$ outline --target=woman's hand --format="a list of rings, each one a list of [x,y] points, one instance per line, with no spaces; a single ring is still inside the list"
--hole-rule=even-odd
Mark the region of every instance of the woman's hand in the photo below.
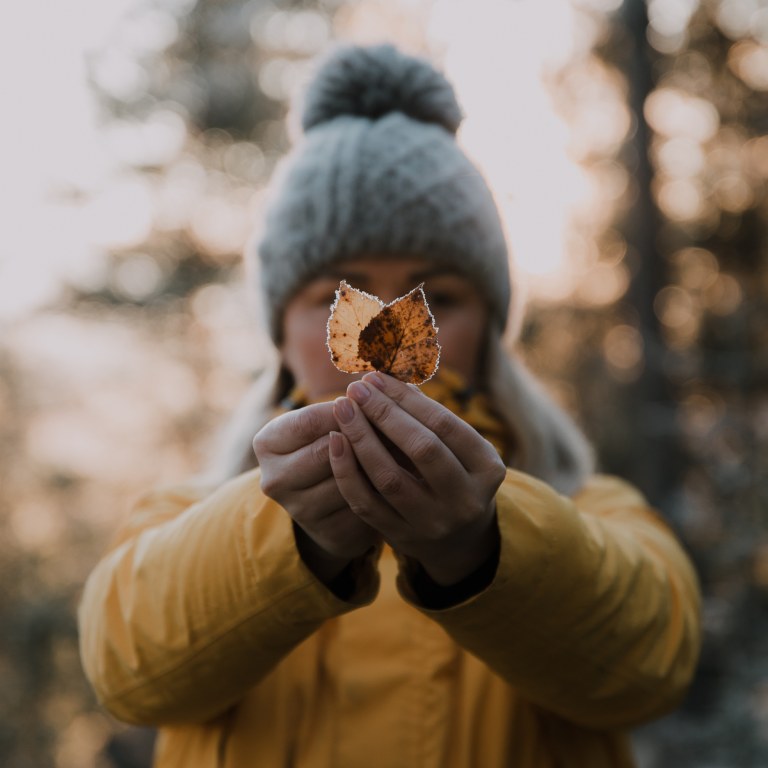
[[[378,532],[398,552],[419,562],[434,582],[445,586],[456,584],[485,563],[499,544],[494,504],[496,492],[507,471],[494,447],[461,419],[414,388],[377,372],[349,385],[346,398],[337,398],[333,411],[341,431],[330,435],[330,462],[338,489],[355,516]],[[384,445],[376,429],[395,445],[414,469],[406,469]]]
[[[359,517],[351,512],[337,485],[329,461],[329,433],[337,428],[332,402],[303,407],[275,418],[259,431],[252,442],[261,470],[261,486],[264,493],[284,507],[297,525],[297,544],[304,560],[323,581],[332,580],[353,559],[362,555],[379,541],[380,536]]]

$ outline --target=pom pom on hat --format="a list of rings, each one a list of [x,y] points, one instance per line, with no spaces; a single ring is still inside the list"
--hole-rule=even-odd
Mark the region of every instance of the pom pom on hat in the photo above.
[[[340,116],[357,116],[374,120],[392,112],[399,112],[421,122],[439,125],[454,135],[460,124],[463,116],[451,84],[427,61],[403,54],[391,45],[381,45],[367,48],[344,47],[337,50],[320,66],[306,95],[301,123],[305,132],[317,125],[328,122]]]

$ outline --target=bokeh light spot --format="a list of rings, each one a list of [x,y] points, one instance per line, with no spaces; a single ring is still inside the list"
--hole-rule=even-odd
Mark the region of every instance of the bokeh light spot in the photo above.
[[[242,251],[251,229],[249,201],[251,194],[246,188],[241,194],[234,193],[225,198],[219,195],[210,195],[198,201],[189,224],[192,236],[203,251],[214,258],[239,255]]]
[[[653,30],[666,37],[674,37],[685,33],[691,18],[699,6],[699,0],[649,0],[648,7],[649,24]]]
[[[690,436],[698,439],[705,438],[717,424],[723,413],[724,405],[721,398],[717,393],[708,390],[694,392],[684,397],[681,401],[679,408],[678,417],[686,433]]]
[[[135,254],[123,259],[116,267],[113,279],[116,290],[121,294],[132,300],[140,301],[159,291],[164,275],[157,260],[146,254]]]
[[[737,39],[749,34],[753,15],[759,8],[758,2],[754,0],[720,0],[715,7],[715,21],[723,33],[732,39]]]
[[[750,29],[753,36],[756,40],[764,44],[768,45],[768,6],[767,6],[753,12],[750,23]]]
[[[668,137],[684,137],[701,142],[705,142],[714,136],[719,125],[719,115],[714,105],[705,99],[693,96],[677,88],[664,87],[654,90],[645,102],[645,116],[651,126],[658,132]]]
[[[719,207],[732,213],[741,213],[751,207],[754,202],[754,195],[750,186],[741,175],[727,174],[718,179],[714,187],[715,200]]]
[[[92,75],[96,84],[105,92],[117,100],[125,102],[135,101],[145,93],[149,82],[148,74],[140,62],[127,53],[117,50],[113,50],[102,55],[92,68]]]
[[[655,185],[657,192],[656,197],[658,205],[665,215],[672,219],[680,221],[693,221],[700,218],[704,209],[704,198],[699,184],[689,179],[673,179]]]
[[[149,180],[140,174],[125,174],[117,177],[95,195],[84,208],[84,212],[91,241],[105,248],[120,248],[140,245],[147,239],[151,231],[154,217],[154,194]]]
[[[617,264],[598,264],[588,271],[580,283],[575,298],[582,303],[593,306],[605,306],[618,300],[627,290],[630,278],[628,269],[623,263]]]
[[[642,337],[639,331],[631,325],[619,324],[611,328],[606,334],[603,340],[603,354],[615,378],[623,382],[629,382],[634,380],[641,374],[644,355],[643,351],[644,347]]]
[[[689,291],[701,291],[712,285],[717,279],[719,272],[717,259],[711,251],[697,247],[688,247],[675,252],[670,259],[676,270],[681,287]]]
[[[693,177],[699,175],[703,170],[706,163],[705,156],[700,144],[687,137],[676,137],[662,142],[655,155],[659,167],[665,174],[676,177]]]
[[[115,120],[105,131],[105,139],[107,147],[115,159],[125,164],[140,167],[163,166],[171,162],[181,150],[187,135],[187,127],[183,118],[176,112],[169,109],[159,109],[143,122],[123,120]]]
[[[34,551],[44,551],[54,547],[63,534],[65,521],[59,511],[49,499],[37,498],[26,500],[16,505],[11,513],[10,520],[11,531],[23,549]]]
[[[743,147],[746,160],[746,168],[751,174],[760,178],[768,178],[768,135],[764,135],[750,140]]]
[[[732,46],[728,55],[728,64],[731,70],[745,83],[754,90],[763,91],[768,90],[768,44],[761,45],[750,40],[741,40]]]
[[[705,292],[703,299],[706,307],[714,314],[724,316],[732,313],[737,310],[741,303],[743,296],[743,291],[737,279],[731,275],[725,274],[719,274]]]
[[[676,329],[683,327],[690,323],[696,317],[696,308],[693,300],[689,292],[677,286],[665,286],[657,295],[654,301],[654,309],[660,321],[669,328]]]

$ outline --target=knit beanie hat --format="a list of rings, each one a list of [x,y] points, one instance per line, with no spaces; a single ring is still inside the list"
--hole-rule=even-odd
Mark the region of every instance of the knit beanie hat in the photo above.
[[[509,311],[510,287],[507,247],[498,212],[483,177],[457,145],[454,134],[463,118],[451,84],[427,61],[404,54],[389,45],[370,47],[345,47],[336,50],[317,71],[306,92],[301,121],[303,136],[281,164],[266,209],[261,238],[248,256],[259,260],[261,290],[271,336],[280,344],[282,315],[287,302],[299,289],[333,263],[353,258],[418,257],[463,275],[478,287],[498,328],[504,329]]]

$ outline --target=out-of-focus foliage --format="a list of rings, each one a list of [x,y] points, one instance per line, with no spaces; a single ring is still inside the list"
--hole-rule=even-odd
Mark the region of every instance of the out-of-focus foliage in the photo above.
[[[571,126],[594,125],[592,132],[574,133],[574,149],[615,203],[592,212],[592,221],[583,222],[578,246],[593,255],[595,280],[586,289],[597,297],[619,285],[619,298],[601,307],[548,306],[533,313],[526,340],[538,369],[563,382],[596,442],[604,468],[633,478],[663,511],[691,551],[704,587],[705,642],[699,676],[680,713],[642,732],[638,749],[650,766],[756,766],[768,763],[768,660],[764,639],[768,633],[766,559],[768,487],[768,98],[768,3],[708,0],[652,0],[648,4],[628,2],[608,19],[603,17],[596,47],[562,73],[555,86],[555,98]],[[600,127],[601,115],[608,123],[616,102],[637,107],[631,124],[619,139]]]
[[[286,149],[285,98],[290,68],[317,52],[329,41],[333,8],[311,3],[135,1],[102,47],[91,51],[89,73],[101,105],[101,143],[93,148],[94,169],[77,169],[55,189],[55,202],[83,229],[92,268],[86,275],[73,271],[55,299],[25,313],[9,300],[0,312],[5,323],[0,339],[0,560],[4,585],[0,599],[0,678],[0,764],[13,768],[129,768],[147,765],[152,732],[120,726],[97,706],[82,674],[77,647],[76,607],[82,583],[139,494],[158,484],[180,481],[203,468],[210,439],[237,402],[251,374],[263,361],[265,347],[242,284],[240,253],[255,218],[260,192],[275,160]]]
[[[447,1],[366,0],[125,0],[126,16],[90,55],[89,72],[102,112],[98,165],[59,184],[55,195],[88,236],[83,256],[93,268],[71,276],[57,298],[9,321],[0,336],[0,552],[5,588],[0,594],[1,764],[11,766],[142,766],[151,733],[120,727],[97,707],[82,677],[77,654],[75,610],[81,584],[137,495],[156,484],[181,480],[202,467],[209,440],[268,353],[244,290],[240,254],[258,216],[266,182],[289,143],[285,101],[307,75],[309,59],[337,39],[393,39],[413,50],[436,50],[457,67],[451,44],[472,35],[467,28],[428,37],[458,6]],[[737,0],[574,0],[568,60],[549,69],[546,83],[568,133],[567,152],[583,171],[587,192],[571,212],[563,268],[535,285],[521,338],[522,352],[594,438],[603,467],[630,477],[648,493],[684,539],[701,573],[707,634],[700,676],[680,712],[640,733],[637,749],[645,767],[768,765],[768,538],[765,518],[768,507],[768,232],[768,1]],[[485,83],[499,112],[513,108],[515,73],[499,57]],[[505,170],[504,136],[484,166],[492,176]],[[506,4],[478,1],[477,15]],[[553,203],[561,180],[547,179]],[[549,221],[535,222],[545,242]]]

